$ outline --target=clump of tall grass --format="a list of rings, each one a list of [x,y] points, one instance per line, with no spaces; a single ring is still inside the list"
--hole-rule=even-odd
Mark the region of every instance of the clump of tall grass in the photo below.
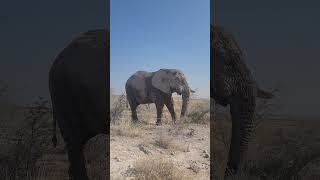
[[[191,103],[188,114],[187,115],[187,122],[191,123],[204,124],[209,123],[210,121],[210,106],[209,102],[207,103],[204,102],[200,103],[196,103],[196,102],[192,104]]]
[[[120,119],[121,118],[123,113],[126,109],[128,105],[127,103],[126,96],[123,94],[119,96],[111,95],[110,100],[111,100],[110,105],[111,103],[110,111],[110,115],[111,121],[112,123]]]
[[[133,165],[133,169],[132,170],[136,180],[152,180],[150,179],[157,180],[164,180],[162,179],[171,180],[186,180],[193,179],[195,178],[186,175],[185,172],[175,166],[172,162],[161,157],[147,157],[138,161]]]
[[[8,154],[2,154],[0,163],[1,171],[1,175],[3,175],[9,179],[24,179],[28,177],[32,177],[38,174],[37,170],[39,169],[36,164],[39,159],[47,152],[50,146],[51,131],[50,130],[51,127],[49,122],[51,111],[50,107],[48,105],[48,101],[40,98],[29,107],[26,108],[24,119],[24,123],[13,135],[11,140],[7,144],[7,148],[9,148]]]

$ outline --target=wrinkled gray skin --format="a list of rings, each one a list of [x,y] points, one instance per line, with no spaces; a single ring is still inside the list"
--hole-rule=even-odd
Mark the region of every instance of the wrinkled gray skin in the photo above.
[[[132,115],[132,121],[137,123],[138,119],[136,110],[139,104],[146,104],[155,103],[157,111],[157,119],[156,124],[159,125],[161,124],[162,111],[165,104],[168,109],[174,122],[176,121],[176,114],[174,110],[174,105],[172,95],[175,92],[182,96],[182,106],[181,117],[185,116],[189,102],[190,92],[192,92],[183,73],[179,70],[175,69],[161,69],[158,71],[154,72],[138,71],[129,78],[126,83],[125,87],[128,101],[131,109]]]
[[[244,60],[245,56],[232,35],[229,33],[225,32],[223,28],[211,26],[211,62],[214,68],[212,71],[213,78],[211,78],[211,97],[214,98],[217,103],[223,106],[229,105],[232,121],[232,134],[227,166],[230,171],[226,170],[225,176],[228,176],[230,172],[232,173],[236,173],[243,158],[248,146],[248,142],[252,129],[253,121],[256,105],[256,97],[268,99],[273,97],[272,94],[260,89],[254,79]]]
[[[69,174],[72,179],[79,180],[88,180],[85,165],[85,161],[83,151],[83,147],[89,139],[99,134],[107,134],[108,102],[107,104],[108,93],[107,82],[108,84],[107,62],[109,58],[109,40],[107,40],[108,34],[106,30],[94,30],[82,34],[73,40],[56,58],[49,72],[49,86],[52,103],[54,124],[53,125],[53,143],[55,147],[57,143],[56,134],[56,121],[57,121],[67,148],[69,163],[70,161]]]

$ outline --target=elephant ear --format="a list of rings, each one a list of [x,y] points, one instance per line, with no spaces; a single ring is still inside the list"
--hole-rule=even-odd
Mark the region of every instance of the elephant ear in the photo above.
[[[169,94],[171,94],[170,84],[169,82],[169,78],[170,78],[168,73],[167,72],[163,70],[160,70],[156,72],[155,73],[152,79],[152,85],[163,92]]]

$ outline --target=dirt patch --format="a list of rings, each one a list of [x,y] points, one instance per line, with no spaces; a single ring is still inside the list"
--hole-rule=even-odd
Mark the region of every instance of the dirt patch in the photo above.
[[[203,120],[206,116],[199,117],[199,124],[187,118],[183,119],[179,119],[174,125],[168,111],[164,108],[163,117],[163,125],[156,127],[156,111],[152,104],[148,107],[142,105],[137,113],[140,121],[139,125],[130,125],[131,121],[131,114],[129,108],[124,111],[121,118],[118,123],[111,125],[111,139],[110,150],[111,156],[110,160],[111,172],[111,179],[163,179],[175,180],[186,179],[209,179],[210,153],[209,143],[210,129],[208,121]],[[210,101],[191,100],[190,110],[195,112],[197,106],[202,103],[205,104]],[[123,133],[119,133],[114,129],[122,129],[118,127],[126,123],[131,126]],[[175,108],[178,115],[181,105],[179,100],[175,100]],[[137,136],[130,135],[138,130]]]

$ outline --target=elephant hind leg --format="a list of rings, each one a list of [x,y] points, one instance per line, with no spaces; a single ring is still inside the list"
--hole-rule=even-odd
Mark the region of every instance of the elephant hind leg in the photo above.
[[[138,105],[136,104],[132,104],[131,106],[131,110],[132,114],[131,112],[132,122],[134,122],[134,123],[138,122],[138,121],[137,110],[136,112]]]
[[[67,143],[68,158],[70,163],[69,168],[69,173],[70,179],[75,180],[89,180],[86,170],[84,154],[83,153],[83,145],[80,145],[80,143]]]

